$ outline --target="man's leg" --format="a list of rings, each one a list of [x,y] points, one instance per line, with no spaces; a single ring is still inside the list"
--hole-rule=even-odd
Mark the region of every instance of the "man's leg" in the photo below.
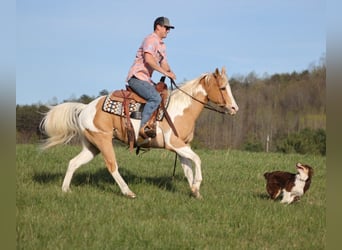
[[[152,130],[150,134],[149,131],[145,131],[149,137],[155,137],[152,135],[156,133],[154,128],[146,128],[146,124],[149,120],[153,113],[158,107],[161,101],[161,97],[159,93],[155,90],[155,86],[150,84],[150,83],[143,81],[140,80],[136,78],[131,78],[128,82],[129,86],[139,95],[144,98],[147,102],[144,107],[142,114],[141,124],[140,127],[141,129]],[[151,135],[153,136],[149,136],[149,134]]]

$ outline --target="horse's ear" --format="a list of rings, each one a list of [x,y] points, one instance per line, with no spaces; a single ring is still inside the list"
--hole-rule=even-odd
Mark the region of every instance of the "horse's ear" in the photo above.
[[[223,66],[221,72],[222,75],[226,75],[226,70],[225,66]]]
[[[215,76],[221,75],[220,74],[219,69],[217,67],[214,74],[215,74]]]

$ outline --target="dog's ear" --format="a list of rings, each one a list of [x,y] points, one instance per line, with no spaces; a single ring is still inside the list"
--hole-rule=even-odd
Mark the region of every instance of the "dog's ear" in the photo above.
[[[309,175],[310,179],[314,174],[314,171],[312,167],[310,167],[309,170]]]
[[[308,168],[309,172],[309,177],[311,178],[314,174],[314,170],[311,166],[307,165],[303,165],[307,168]]]

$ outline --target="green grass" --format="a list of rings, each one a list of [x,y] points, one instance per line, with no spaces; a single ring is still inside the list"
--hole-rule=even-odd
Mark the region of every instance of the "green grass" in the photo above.
[[[190,197],[190,190],[181,168],[178,162],[175,179],[172,179],[174,153],[162,150],[154,150],[138,156],[121,147],[116,149],[121,174],[137,197],[133,200],[124,197],[105,167],[101,156],[96,157],[93,161],[77,170],[71,183],[72,193],[62,193],[61,186],[68,163],[81,149],[77,146],[61,146],[41,153],[35,145],[17,145],[16,153],[17,179],[16,215],[17,249],[302,249],[324,249],[326,240],[326,158],[311,155],[252,153],[237,151],[216,151],[196,150],[202,160],[203,181],[201,187],[202,201]],[[263,172],[274,170],[282,170],[294,172],[296,162],[306,163],[314,167],[315,175],[310,189],[299,202],[292,205],[285,205],[267,199]]]

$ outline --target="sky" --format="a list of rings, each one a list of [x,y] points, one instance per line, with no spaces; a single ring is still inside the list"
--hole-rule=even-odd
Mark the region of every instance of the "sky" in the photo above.
[[[50,104],[78,98],[82,95],[97,96],[102,89],[110,91],[125,88],[127,73],[133,62],[136,52],[145,36],[153,32],[153,22],[159,16],[166,16],[175,27],[165,40],[169,63],[177,78],[176,82],[181,83],[195,78],[206,72],[211,72],[218,68],[226,67],[228,77],[244,76],[252,72],[261,77],[267,74],[300,72],[320,63],[320,59],[325,57],[326,49],[326,1],[320,0],[238,0],[188,0],[158,1],[146,0],[142,1],[134,0],[117,1],[107,0],[90,1],[86,0],[61,0],[57,1],[35,0],[16,0],[16,104],[24,105],[39,104]],[[158,81],[161,75],[156,71],[153,76],[153,80]]]

